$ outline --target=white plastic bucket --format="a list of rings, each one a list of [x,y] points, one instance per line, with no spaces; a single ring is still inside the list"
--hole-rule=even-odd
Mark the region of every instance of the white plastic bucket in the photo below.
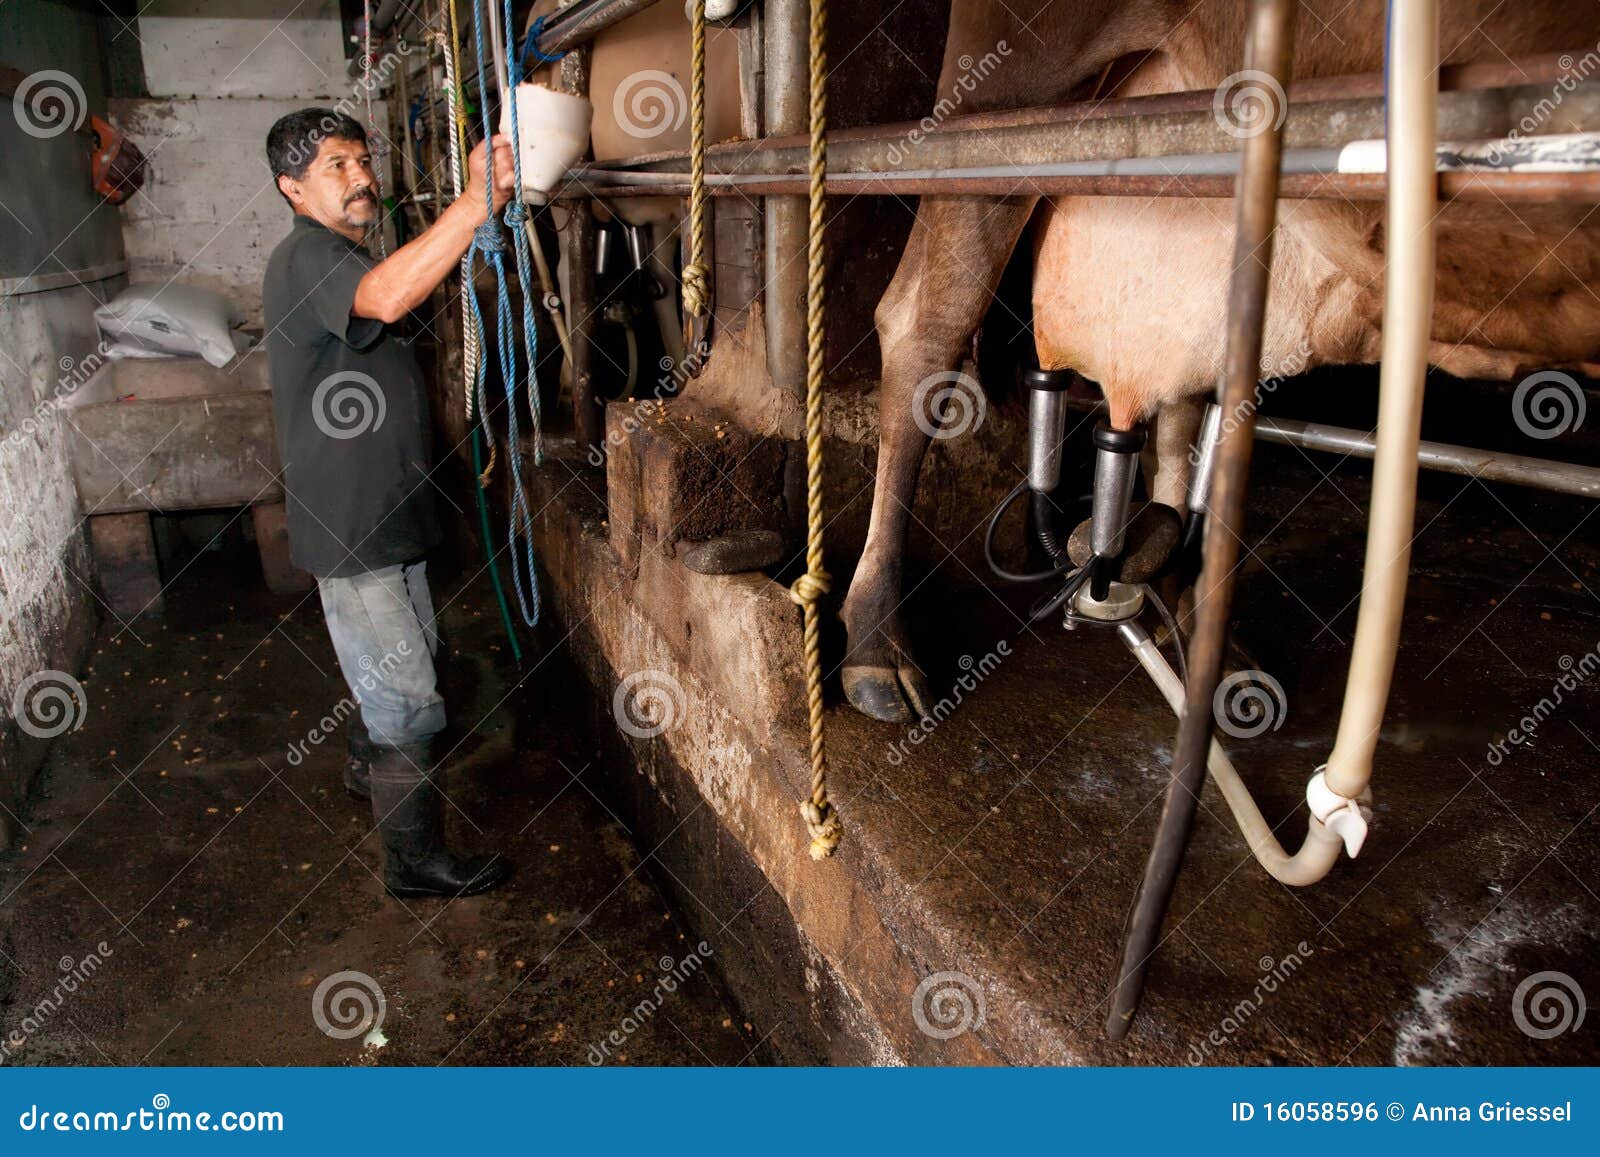
[[[516,93],[523,190],[523,199],[540,199],[556,187],[567,170],[580,159],[588,148],[593,108],[587,99],[530,83],[517,85]],[[503,106],[499,131],[509,136],[511,132],[510,108]]]

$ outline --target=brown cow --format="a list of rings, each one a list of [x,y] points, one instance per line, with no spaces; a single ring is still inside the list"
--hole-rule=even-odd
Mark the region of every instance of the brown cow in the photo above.
[[[1162,465],[1154,482],[1155,499],[1181,508],[1186,487],[1187,447],[1201,395],[1213,389],[1220,368],[1233,227],[1229,203],[1202,199],[1047,198],[1036,227],[1035,338],[1041,366],[1073,369],[1100,383],[1119,429],[1164,409],[1157,438]],[[932,701],[900,617],[901,561],[926,436],[914,417],[912,400],[920,382],[956,366],[987,307],[1009,256],[1041,200],[1023,190],[1009,197],[924,196],[900,266],[875,315],[883,356],[879,466],[867,542],[841,614],[850,638],[843,679],[851,703],[873,718],[904,721]],[[1566,364],[1588,367],[1600,350],[1600,300],[1590,288],[1600,273],[1600,224],[1589,207],[1452,204],[1437,219],[1439,256],[1432,362],[1455,374],[1508,379],[1527,366]],[[1010,0],[1005,4],[955,1],[938,91],[948,93],[961,77],[960,64],[1007,42],[1007,63],[965,96],[964,111],[1011,108],[1080,99],[1105,69],[1131,54],[1140,64],[1116,95],[1213,88],[1242,68],[1248,0]],[[1263,363],[1296,372],[1317,364],[1371,362],[1379,357],[1383,261],[1381,206],[1304,200],[1281,205]],[[1590,47],[1597,31],[1592,8],[1555,0],[1450,0],[1442,6],[1440,46],[1446,64]],[[1302,78],[1377,71],[1382,67],[1384,11],[1382,0],[1301,0],[1293,75]]]

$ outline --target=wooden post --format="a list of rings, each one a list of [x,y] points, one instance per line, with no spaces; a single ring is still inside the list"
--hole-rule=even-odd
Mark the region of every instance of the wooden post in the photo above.
[[[150,513],[140,512],[96,515],[87,518],[90,541],[103,598],[112,615],[123,623],[145,615],[164,614],[164,599]]]

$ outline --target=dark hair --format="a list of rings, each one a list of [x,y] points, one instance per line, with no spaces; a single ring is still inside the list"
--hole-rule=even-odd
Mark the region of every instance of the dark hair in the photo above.
[[[319,152],[322,141],[330,138],[367,143],[367,132],[356,120],[338,109],[313,107],[299,110],[279,118],[270,128],[266,142],[267,159],[276,185],[276,178],[285,175],[297,180],[304,178],[311,163]]]

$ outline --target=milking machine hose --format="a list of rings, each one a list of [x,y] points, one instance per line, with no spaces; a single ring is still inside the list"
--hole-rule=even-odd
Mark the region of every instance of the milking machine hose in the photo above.
[[[986,562],[993,573],[1004,581],[1023,583],[1046,581],[1073,570],[1073,564],[1058,547],[1054,540],[1053,527],[1047,529],[1051,537],[1046,540],[1041,526],[1041,538],[1056,564],[1052,569],[1035,572],[1012,572],[1001,565],[995,557],[994,540],[998,526],[1004,515],[1030,485],[1025,479],[1015,487],[997,507],[991,517],[985,533],[983,548]],[[1034,513],[1039,514],[1041,505],[1049,505],[1048,495],[1037,494]]]
[[[997,577],[1010,582],[1039,582],[1065,575],[1067,579],[1060,590],[1033,605],[1028,612],[1030,623],[1041,621],[1057,611],[1080,590],[1091,574],[1090,566],[1075,569],[1065,550],[1056,540],[1052,521],[1055,510],[1049,494],[1035,490],[1033,507],[1037,533],[1045,549],[1058,564],[1055,568],[1037,572],[1012,572],[1000,565],[994,554],[994,539],[999,523],[1006,512],[1029,485],[1025,480],[1014,488],[995,510],[986,529],[983,546],[986,563]],[[1180,678],[1187,680],[1187,662],[1182,639],[1175,616],[1149,583],[1140,584],[1146,600],[1154,605],[1169,631],[1176,657]],[[1099,626],[1116,626],[1120,624],[1078,616],[1074,621]]]

